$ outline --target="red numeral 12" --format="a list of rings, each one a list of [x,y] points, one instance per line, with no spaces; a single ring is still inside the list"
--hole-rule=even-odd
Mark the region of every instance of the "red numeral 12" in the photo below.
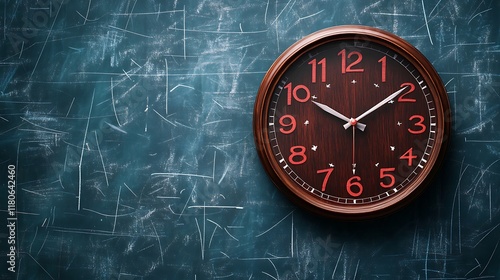
[[[359,64],[362,60],[362,55],[360,52],[354,51],[350,52],[347,56],[347,58],[352,58],[350,57],[354,55],[357,56],[357,59],[349,64],[350,65],[347,65],[346,58],[346,50],[344,49],[337,54],[342,57],[341,66],[342,72],[343,74],[351,72],[364,72],[363,68],[352,69],[355,65]]]

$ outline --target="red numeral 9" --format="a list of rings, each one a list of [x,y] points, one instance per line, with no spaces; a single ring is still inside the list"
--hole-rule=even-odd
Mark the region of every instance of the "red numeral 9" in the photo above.
[[[279,129],[281,133],[286,134],[290,134],[295,130],[296,126],[296,119],[291,115],[283,115],[279,120],[280,125],[283,126],[283,127]],[[286,123],[285,120],[288,119],[288,120]],[[289,129],[284,129],[287,128]]]

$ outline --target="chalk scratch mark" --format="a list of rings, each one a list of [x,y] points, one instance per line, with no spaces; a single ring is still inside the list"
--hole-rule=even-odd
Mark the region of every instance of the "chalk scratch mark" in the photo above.
[[[497,228],[500,224],[500,223],[498,224],[486,232],[484,236],[472,247],[475,248],[487,237],[487,236]],[[484,233],[479,233],[481,234],[477,234],[480,235]]]
[[[91,4],[91,0],[89,0],[89,1],[85,17],[84,16],[84,21],[83,25],[85,25],[88,19],[88,17],[90,9]],[[77,13],[81,15],[78,11]]]
[[[168,123],[174,126],[175,127],[176,127],[178,126],[174,123],[170,121],[166,118],[163,116],[158,112],[154,109],[152,110],[162,119]]]
[[[325,11],[323,10],[325,9],[321,10],[313,14],[307,16],[301,17],[298,19],[299,21],[302,20],[312,17],[313,17]]]
[[[136,198],[137,196],[132,190],[125,182],[124,185]]]
[[[493,250],[492,254],[491,254],[489,259],[488,261],[481,272],[480,272],[479,276],[483,276],[482,275],[485,271],[489,265],[496,251],[500,241],[499,240],[496,244],[494,249]]]
[[[157,239],[159,246],[160,255],[161,259],[161,264],[165,263],[164,262],[163,251],[159,235],[158,234],[155,226],[153,222],[151,222],[155,235],[155,236]]]
[[[433,43],[429,27],[427,17],[425,10],[424,0],[422,0],[422,4],[423,12],[425,23],[427,30],[428,35],[431,45],[433,45]]]
[[[67,134],[67,132],[60,131],[44,127],[36,124],[30,121],[25,118],[21,117],[21,121],[22,120],[34,126],[50,132],[57,134]]]
[[[295,211],[292,211],[283,218],[275,224],[265,231],[261,233],[254,237],[259,237],[265,234],[274,228],[278,225],[294,212]]]
[[[102,165],[104,174],[105,176],[107,186],[109,186],[108,174],[107,174],[104,161],[100,147],[99,142],[99,141],[96,130],[95,132],[94,130],[95,138],[96,142],[98,151],[99,153]]]
[[[168,63],[166,57],[165,60],[165,114],[167,117],[168,113],[168,99],[169,87],[168,70]]]
[[[31,80],[32,77],[37,67],[41,57],[44,51],[46,45],[48,41],[48,39],[51,35],[52,31],[58,16],[60,10],[63,5],[60,5],[58,9],[49,31],[43,45],[37,60],[29,78]]]
[[[114,113],[118,126],[122,126],[120,122],[117,114],[115,102],[114,95],[114,91],[113,78],[111,78],[111,84],[110,88],[111,94],[111,100]]]
[[[204,178],[209,179],[213,179],[213,177],[211,176],[202,175],[185,173],[152,173],[151,176],[166,177],[182,176],[193,177]]]
[[[142,37],[151,39],[154,37],[146,35],[131,31],[117,27],[110,25],[108,25],[108,27],[118,30],[128,33]]]
[[[286,9],[288,6],[292,1],[293,0],[290,0],[276,17],[271,23],[271,25],[274,25],[281,15]],[[292,7],[295,2],[296,1],[294,1],[292,5]]]
[[[66,116],[67,118],[71,110],[75,100],[75,98],[73,98],[71,103],[67,112]]]
[[[34,262],[47,274],[51,279],[55,280],[42,265],[30,254],[29,253],[25,253],[32,259],[33,259]]]
[[[340,251],[335,267],[331,277],[331,279],[334,279],[334,276],[336,272],[337,268],[341,258],[341,256],[343,252],[344,244],[343,244]]]
[[[128,134],[127,131],[124,130],[116,126],[105,121],[104,123],[107,124],[111,129],[112,127],[112,129],[124,134]]]
[[[450,240],[453,240],[453,218],[455,206],[455,201],[459,200],[458,201],[458,210],[459,234],[459,249],[461,253],[461,242],[460,237],[461,239],[460,232],[461,232],[460,227],[460,218],[461,220],[460,213],[460,200],[459,191],[461,183],[461,181],[463,177],[465,172],[469,166],[468,164],[464,169],[463,166],[465,160],[465,156],[462,161],[459,174],[460,173],[455,192],[452,204],[451,214],[450,221]],[[451,255],[452,251],[453,246],[450,246],[450,253]],[[457,198],[458,195],[458,200]]]
[[[118,214],[119,204],[121,193],[122,186],[120,186],[118,195],[117,200],[115,211],[114,220],[113,228],[112,232],[114,235],[115,231],[116,225]]]
[[[469,25],[471,21],[478,16],[482,14],[491,10],[492,10],[492,8],[488,8],[490,9],[487,9],[483,11],[478,13],[471,18],[468,22]]]
[[[91,114],[92,112],[95,94],[95,88],[92,97],[89,111],[87,121],[86,127],[82,144],[82,148],[78,168],[79,177],[78,186],[78,205],[77,209],[80,210],[81,206],[81,201],[82,181],[82,166],[85,147],[86,140],[89,127]]]

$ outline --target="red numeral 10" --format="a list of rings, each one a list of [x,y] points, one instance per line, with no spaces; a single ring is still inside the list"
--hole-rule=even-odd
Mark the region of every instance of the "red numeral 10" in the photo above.
[[[307,87],[307,86],[300,84],[292,88],[292,83],[288,83],[284,88],[287,89],[287,105],[291,105],[292,103],[292,98],[298,102],[304,103],[308,101],[310,98],[310,91]],[[303,91],[306,95],[304,97],[300,97],[298,94],[299,90]]]
[[[317,77],[317,66],[320,65],[321,65],[321,82],[326,82],[326,58],[322,58],[318,63],[316,59],[311,60],[308,64],[309,64],[312,66],[311,77],[311,81],[312,83],[316,83]]]

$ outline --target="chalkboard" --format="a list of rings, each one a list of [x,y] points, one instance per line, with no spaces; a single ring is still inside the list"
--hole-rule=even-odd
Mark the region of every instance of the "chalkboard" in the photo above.
[[[137,1],[4,0],[0,4],[1,29],[0,78],[0,279],[396,279],[500,279],[500,29],[500,1],[492,0],[363,1],[359,0],[323,1],[268,0],[252,1]],[[304,36],[323,28],[346,24],[368,25],[393,32],[417,47],[434,65],[446,86],[452,108],[453,126],[447,158],[432,185],[417,201],[393,215],[374,221],[350,223],[315,217],[297,208],[275,188],[260,164],[252,137],[252,111],[258,87],[269,66],[286,48]]]

